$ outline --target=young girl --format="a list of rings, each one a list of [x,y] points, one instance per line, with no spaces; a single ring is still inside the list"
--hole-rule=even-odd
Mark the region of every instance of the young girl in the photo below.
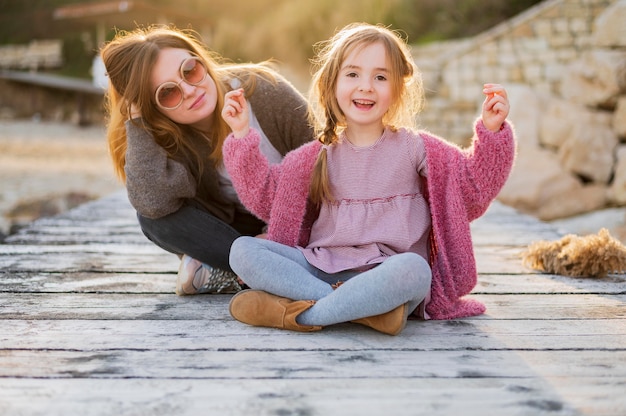
[[[250,101],[250,121],[259,134],[262,152],[270,161],[277,163],[289,151],[314,138],[313,131],[308,124],[306,100],[284,78],[264,65],[228,65],[217,55],[208,51],[198,40],[193,32],[155,26],[120,33],[100,51],[110,81],[107,95],[109,116],[108,141],[116,173],[125,183],[130,201],[137,212],[140,225],[145,235],[158,246],[182,257],[175,290],[179,295],[213,292],[231,292],[239,289],[236,275],[232,273],[228,261],[231,244],[239,235],[260,235],[265,224],[246,210],[238,199],[222,161],[222,144],[230,130],[220,115],[226,91],[242,87]]]
[[[269,224],[268,239],[240,237],[231,247],[230,266],[253,290],[242,291],[232,298],[229,311],[234,318],[247,324],[303,331],[318,330],[327,325],[351,321],[366,325],[393,336],[402,330],[410,313],[426,318],[443,319],[476,315],[485,311],[482,303],[464,298],[476,284],[477,276],[469,223],[484,213],[508,177],[514,158],[515,146],[512,128],[505,120],[510,109],[505,90],[497,84],[485,84],[481,119],[476,122],[473,147],[465,151],[426,132],[414,130],[414,118],[422,102],[421,78],[404,41],[387,28],[365,24],[352,24],[337,33],[318,54],[319,67],[312,82],[319,139],[288,154],[280,165],[271,164],[259,150],[259,135],[248,123],[249,107],[240,90],[228,92],[222,114],[233,130],[224,145],[225,163],[244,205]]]

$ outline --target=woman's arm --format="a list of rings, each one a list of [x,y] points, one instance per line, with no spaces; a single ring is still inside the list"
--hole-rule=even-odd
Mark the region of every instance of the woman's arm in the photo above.
[[[156,143],[152,135],[137,125],[142,120],[126,121],[128,147],[126,154],[125,172],[126,176],[126,184],[129,200],[138,213],[149,218],[158,218],[174,212],[180,208],[185,198],[194,198],[196,191],[196,187],[194,179],[184,166],[178,162],[168,157],[164,149]]]

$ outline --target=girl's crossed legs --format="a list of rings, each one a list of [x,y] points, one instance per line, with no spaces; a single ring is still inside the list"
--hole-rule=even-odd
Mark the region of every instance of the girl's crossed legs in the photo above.
[[[239,237],[231,246],[230,263],[234,272],[250,287],[294,300],[315,300],[316,304],[298,316],[297,322],[304,325],[316,325],[325,326],[386,313],[408,302],[407,312],[411,313],[425,298],[430,291],[431,281],[431,271],[425,259],[415,253],[404,253],[392,256],[376,267],[365,272],[347,271],[332,274],[326,273],[309,264],[299,249],[271,241],[252,237]],[[331,285],[338,282],[345,282],[335,290]]]

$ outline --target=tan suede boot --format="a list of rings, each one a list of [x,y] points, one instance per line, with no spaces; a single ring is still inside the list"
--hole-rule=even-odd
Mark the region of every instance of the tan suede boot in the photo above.
[[[408,302],[390,311],[379,315],[368,317],[358,319],[350,322],[361,324],[372,328],[380,332],[390,335],[397,335],[404,329],[407,320],[406,310],[408,306]]]
[[[314,305],[316,301],[310,300],[303,300],[295,301],[287,298],[281,297],[259,290],[245,290],[236,294],[230,301],[229,310],[232,317],[241,322],[255,326],[269,327],[304,332],[308,332],[321,330],[323,326],[317,326],[301,325],[296,322],[296,317]]]

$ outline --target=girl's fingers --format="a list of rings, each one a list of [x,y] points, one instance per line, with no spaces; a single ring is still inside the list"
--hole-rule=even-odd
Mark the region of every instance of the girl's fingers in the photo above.
[[[483,109],[487,112],[495,114],[508,114],[508,100],[504,97],[499,94],[500,93],[496,93],[487,96],[485,100]]]
[[[508,101],[504,91],[494,91],[496,92],[492,92],[486,93],[486,99],[487,103],[491,106],[495,105],[497,103],[503,103],[501,104],[507,105]]]
[[[225,94],[225,99],[230,99],[241,103],[245,99],[243,90],[242,88],[230,91]]]
[[[232,104],[239,112],[243,111],[246,105],[246,102],[244,93],[243,89],[237,89],[226,94],[226,98],[229,99]]]
[[[499,95],[506,98],[507,96],[506,90],[499,84],[485,84],[483,87],[483,93],[489,97],[487,98],[491,98],[496,95]]]
[[[224,104],[224,108],[233,108],[231,109],[235,112],[242,112],[243,107],[242,106],[239,102],[233,99],[227,99]]]
[[[240,105],[236,101],[232,100],[227,100],[224,104],[223,111],[222,109],[222,114],[225,116],[231,117],[235,117],[240,113],[242,112],[242,109]]]

